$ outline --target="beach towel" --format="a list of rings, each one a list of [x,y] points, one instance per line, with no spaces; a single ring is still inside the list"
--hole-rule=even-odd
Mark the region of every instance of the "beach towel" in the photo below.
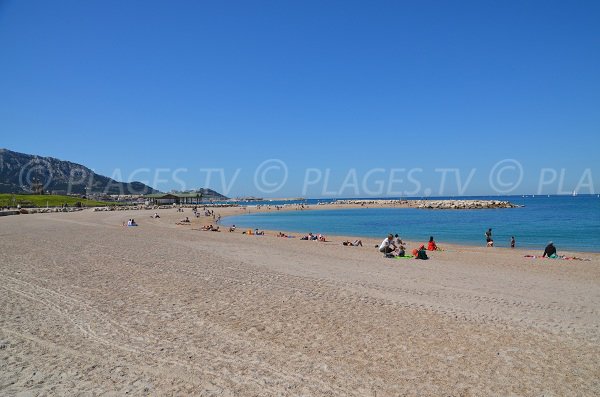
[[[395,259],[412,259],[415,257],[411,255],[406,255],[404,256],[395,256]]]
[[[558,256],[554,254],[553,256],[548,257],[532,255],[527,255],[523,256],[526,258],[535,259],[551,259],[568,260],[589,261],[591,259],[576,257]]]

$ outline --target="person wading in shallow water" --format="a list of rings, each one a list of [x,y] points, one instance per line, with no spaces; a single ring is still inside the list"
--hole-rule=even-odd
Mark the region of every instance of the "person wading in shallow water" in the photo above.
[[[485,233],[486,242],[489,247],[491,241],[493,241],[492,238],[492,230],[490,227]]]

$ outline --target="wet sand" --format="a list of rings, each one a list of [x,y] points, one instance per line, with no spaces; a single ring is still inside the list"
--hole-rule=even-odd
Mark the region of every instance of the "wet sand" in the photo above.
[[[243,396],[311,395],[352,396],[445,395],[597,395],[600,391],[600,254],[567,253],[592,259],[588,261],[539,260],[522,257],[527,251],[453,246],[447,251],[430,253],[431,261],[385,259],[373,246],[380,242],[363,238],[364,247],[343,247],[339,237],[328,243],[236,233],[193,231],[213,219],[192,217],[189,211],[159,210],[160,219],[149,218],[154,211],[61,213],[0,217],[0,395],[24,393],[50,395],[97,394]],[[174,223],[187,215],[193,220],[191,226],[178,226]],[[120,225],[133,216],[141,226],[131,228]],[[237,208],[216,210],[223,215],[243,213]]]

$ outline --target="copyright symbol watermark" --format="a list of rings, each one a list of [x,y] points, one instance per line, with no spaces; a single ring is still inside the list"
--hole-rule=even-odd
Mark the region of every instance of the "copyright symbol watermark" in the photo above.
[[[31,190],[35,184],[41,184],[41,189],[45,191],[52,181],[52,171],[50,163],[46,160],[40,159],[32,159],[22,167],[19,173],[19,183],[21,187],[29,187]]]
[[[273,193],[278,191],[286,184],[288,177],[288,169],[286,164],[280,159],[270,159],[261,163],[257,168],[254,174],[254,183],[257,190],[263,193]]]
[[[514,159],[505,159],[496,163],[490,171],[489,178],[490,187],[497,193],[502,194],[510,193],[519,187],[523,179],[524,174],[522,166],[520,162]]]

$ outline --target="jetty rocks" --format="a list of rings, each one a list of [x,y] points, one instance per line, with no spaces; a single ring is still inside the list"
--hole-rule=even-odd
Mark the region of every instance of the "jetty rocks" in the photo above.
[[[486,209],[509,208],[517,208],[523,206],[514,204],[508,201],[494,200],[337,200],[331,204],[341,205],[380,206],[386,206],[425,209],[441,209],[445,210],[454,209]]]
[[[409,201],[411,207],[426,209],[485,209],[508,208],[513,208],[522,207],[522,206],[514,204],[508,201],[492,200],[434,200],[436,201],[428,200],[418,200],[416,201]]]

